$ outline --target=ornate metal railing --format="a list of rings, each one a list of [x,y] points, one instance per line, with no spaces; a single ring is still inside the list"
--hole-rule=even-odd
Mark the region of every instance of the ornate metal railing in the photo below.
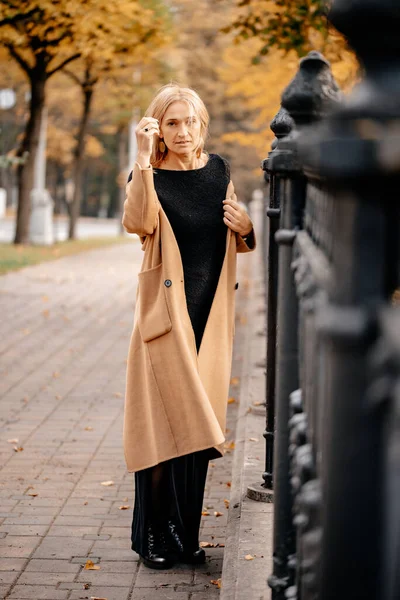
[[[324,57],[314,51],[301,61],[298,74],[282,95],[282,108],[273,124],[278,139],[264,164],[270,183],[268,262],[267,409],[265,485],[274,488],[274,569],[269,579],[273,600],[398,600],[400,596],[400,308],[391,301],[400,279],[400,35],[400,11],[394,0],[335,0],[331,10],[330,20],[348,37],[365,69],[364,78],[348,100],[343,99]],[[378,39],[375,30],[385,23],[384,35]]]

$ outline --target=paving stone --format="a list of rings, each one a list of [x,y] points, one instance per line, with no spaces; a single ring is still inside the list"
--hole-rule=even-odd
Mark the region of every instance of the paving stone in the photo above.
[[[89,557],[94,564],[98,564],[100,561],[100,557],[98,556],[94,556],[90,555],[90,557],[86,556],[76,556],[72,557],[71,562],[71,563],[76,564],[80,564],[83,566],[85,565]]]
[[[4,520],[3,525],[9,524],[22,525],[50,525],[54,518],[50,516],[22,516],[20,517],[16,517],[8,518]]]
[[[31,585],[49,585],[56,586],[60,583],[67,582],[72,582],[76,576],[74,572],[67,573],[56,572],[54,568],[54,572],[45,572],[39,571],[33,572],[31,571],[22,573],[18,581],[18,584]]]
[[[97,534],[99,527],[91,526],[86,527],[82,526],[77,527],[71,526],[62,526],[52,525],[47,534],[48,537],[77,537],[81,537],[84,539],[92,539],[86,536],[94,533],[94,539],[98,539]]]
[[[5,598],[7,594],[10,589],[11,586],[9,585],[0,585],[0,598]]]
[[[20,571],[24,568],[25,563],[27,562],[26,559],[22,558],[1,558],[0,563],[0,572],[7,571],[11,571],[9,572],[15,571],[19,572]]]
[[[11,584],[15,582],[19,575],[19,573],[14,571],[13,572],[9,572],[1,571],[0,574],[0,584]]]
[[[8,535],[5,539],[1,541],[0,550],[0,558],[28,558],[33,551],[39,544],[42,538],[29,536],[14,536]]]
[[[151,590],[142,588],[135,588],[132,596],[132,600],[189,600],[189,592],[176,592],[170,589],[167,590],[163,589],[155,589]]]
[[[97,571],[83,570],[79,575],[77,581],[81,583],[91,583],[92,585],[101,586],[105,585],[111,587],[129,587],[131,586],[136,575],[137,566],[132,564],[128,573],[103,572],[103,566],[101,562],[101,570]]]
[[[137,576],[135,584],[135,588],[149,588],[164,586],[169,586],[173,587],[179,584],[191,584],[193,577],[190,569],[186,572],[174,573],[170,573],[166,571],[154,573],[154,571],[148,572],[141,568]]]
[[[119,548],[113,549],[100,548],[95,551],[95,555],[100,557],[101,560],[114,561],[123,561],[134,562],[138,560],[138,555],[129,549],[124,550]]]
[[[80,570],[80,564],[74,564],[68,560],[55,559],[38,559],[32,558],[29,562],[26,567],[25,572],[56,573],[66,573],[77,574]],[[85,564],[86,560],[85,558],[82,563]]]
[[[0,531],[11,535],[20,536],[44,536],[48,529],[48,525],[18,525],[4,524],[0,526]]]
[[[70,593],[69,600],[88,600],[92,597],[106,598],[108,600],[128,600],[130,593],[130,588],[118,587],[119,588],[93,586],[88,590],[81,590],[83,591],[74,590]]]
[[[33,558],[51,558],[55,559],[70,558],[77,555],[83,555],[87,554],[92,544],[91,542],[80,539],[61,537],[51,537],[43,539],[43,540],[39,548],[34,553]]]
[[[9,597],[10,600],[26,600],[24,599],[33,600],[66,600],[68,597],[68,591],[64,590],[58,590],[51,586],[37,585],[33,586],[27,585],[16,585]]]

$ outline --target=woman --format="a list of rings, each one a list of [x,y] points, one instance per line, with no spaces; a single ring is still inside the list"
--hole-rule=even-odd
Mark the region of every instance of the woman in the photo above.
[[[147,566],[154,568],[169,568],[177,561],[195,564],[206,560],[198,539],[208,460],[222,455],[234,328],[234,304],[236,253],[250,251],[255,245],[252,224],[245,210],[238,204],[226,161],[217,155],[207,155],[203,150],[210,120],[205,106],[194,90],[168,84],[159,91],[136,130],[138,152],[136,162],[128,181],[123,220],[125,230],[140,235],[144,257],[139,281],[134,323],[128,358],[124,429],[124,447],[128,470],[135,472],[135,499],[132,529],[132,548],[139,553]]]

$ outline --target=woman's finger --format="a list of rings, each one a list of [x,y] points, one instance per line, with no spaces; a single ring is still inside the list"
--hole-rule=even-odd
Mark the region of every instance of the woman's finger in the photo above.
[[[238,231],[238,227],[235,224],[225,217],[224,218],[224,223],[232,230],[236,232]]]
[[[236,199],[236,195],[235,198],[228,198],[223,201],[224,208],[226,206],[231,206],[239,210],[240,206]]]
[[[225,219],[230,223],[233,225],[235,225],[235,227],[239,225],[239,221],[230,215],[226,213],[225,212],[224,219]]]
[[[240,212],[233,206],[231,206],[227,204],[225,204],[224,208],[224,212],[225,212],[237,218],[240,216]]]

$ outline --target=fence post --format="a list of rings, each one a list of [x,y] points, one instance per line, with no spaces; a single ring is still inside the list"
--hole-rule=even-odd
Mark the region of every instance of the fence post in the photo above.
[[[276,176],[280,200],[280,227],[275,236],[279,247],[277,337],[276,394],[274,461],[274,535],[273,574],[268,578],[273,600],[285,600],[289,588],[293,598],[296,566],[296,536],[293,520],[293,502],[290,478],[289,438],[290,396],[299,386],[298,339],[298,303],[292,270],[293,246],[297,232],[301,228],[306,196],[306,181],[298,157],[297,140],[301,129],[309,127],[324,115],[326,107],[338,91],[329,69],[329,64],[318,52],[312,52],[301,61],[298,73],[283,93],[282,105],[294,120],[295,126],[291,134],[280,143],[279,149],[270,155],[270,172]]]
[[[330,15],[331,22],[344,34],[355,49],[365,69],[364,79],[352,94],[349,102],[324,123],[319,132],[303,141],[306,170],[314,171],[327,190],[334,206],[330,231],[333,240],[331,261],[333,282],[319,316],[319,330],[322,341],[327,370],[325,386],[320,399],[324,404],[322,463],[322,536],[318,600],[383,600],[394,600],[393,590],[398,589],[398,570],[392,573],[392,584],[389,588],[382,574],[388,566],[383,562],[394,558],[385,544],[389,537],[384,528],[385,483],[384,458],[387,441],[384,437],[382,405],[371,401],[368,391],[371,365],[370,354],[378,333],[377,315],[387,303],[399,278],[398,246],[399,225],[398,192],[400,185],[400,57],[400,13],[397,3],[392,0],[334,0]]]
[[[287,111],[281,108],[271,123],[271,129],[276,137],[273,146],[273,150],[269,153],[269,157],[263,161],[262,168],[269,176],[269,206],[266,213],[269,219],[268,236],[266,285],[267,307],[267,342],[266,365],[266,428],[264,434],[266,442],[265,470],[262,476],[263,480],[263,486],[267,489],[273,489],[273,456],[275,413],[276,338],[277,316],[278,270],[278,248],[275,237],[279,227],[280,209],[280,200],[279,196],[280,188],[278,179],[271,170],[270,165],[271,156],[274,152],[279,151],[279,142],[292,131],[293,122]]]

